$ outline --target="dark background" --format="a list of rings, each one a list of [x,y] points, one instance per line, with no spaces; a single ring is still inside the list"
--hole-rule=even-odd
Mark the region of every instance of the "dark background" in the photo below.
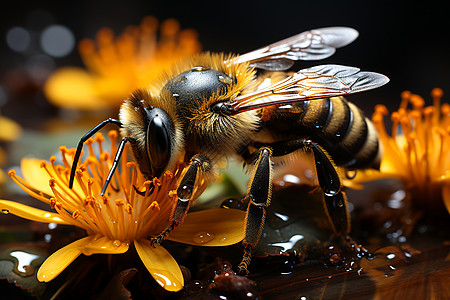
[[[39,1],[28,3],[13,1],[2,4],[0,39],[1,58],[0,63],[0,79],[4,82],[9,70],[27,64],[29,54],[15,53],[6,46],[5,37],[6,31],[15,25],[33,29],[36,33],[47,23],[61,24],[71,29],[77,42],[85,37],[94,37],[95,33],[103,26],[111,27],[117,34],[127,25],[140,23],[143,16],[152,15],[161,20],[173,17],[180,21],[182,28],[193,28],[197,30],[204,50],[243,53],[309,29],[331,26],[349,26],[359,30],[360,36],[356,41],[345,48],[339,49],[335,55],[319,63],[334,63],[357,66],[363,69],[382,73],[390,77],[391,81],[388,85],[377,90],[357,95],[351,96],[350,100],[356,103],[370,115],[376,103],[383,103],[392,108],[396,108],[402,91],[407,90],[420,94],[430,101],[429,93],[433,87],[440,87],[450,93],[450,56],[449,15],[445,2],[429,1],[415,2],[403,1],[403,4],[390,1],[184,1],[127,1],[115,2],[103,1],[59,1],[51,4]],[[66,57],[53,59],[56,67],[67,65],[82,65],[75,49]],[[35,18],[30,21],[30,15],[37,10],[45,10],[50,17],[40,22]],[[310,66],[318,62],[301,62],[294,67],[298,69]],[[1,102],[8,102],[8,92]],[[8,108],[2,113],[8,114]],[[39,51],[37,46],[34,51]]]

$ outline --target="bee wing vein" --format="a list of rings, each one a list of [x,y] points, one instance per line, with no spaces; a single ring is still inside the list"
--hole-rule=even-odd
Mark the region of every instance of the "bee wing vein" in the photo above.
[[[229,107],[237,113],[243,111],[254,109],[266,106],[283,104],[320,98],[344,95],[372,89],[388,83],[389,79],[384,75],[372,72],[362,72],[359,68],[337,65],[321,65],[298,71],[285,79],[267,87],[236,98],[229,103]]]

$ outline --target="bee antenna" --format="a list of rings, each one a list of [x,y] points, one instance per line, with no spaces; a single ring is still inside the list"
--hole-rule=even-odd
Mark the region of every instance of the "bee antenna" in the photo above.
[[[84,143],[97,132],[107,125],[107,124],[112,123],[120,128],[124,125],[118,120],[110,118],[109,118],[108,119],[103,121],[97,125],[84,135],[80,140],[78,144],[77,148],[72,165],[69,183],[69,188],[72,189],[76,170],[81,154]]]
[[[106,192],[106,190],[118,165],[118,163],[124,150],[125,145],[126,143],[131,141],[133,139],[129,137],[123,137],[117,151],[114,159],[113,164],[106,179],[101,192],[100,195],[103,196]]]

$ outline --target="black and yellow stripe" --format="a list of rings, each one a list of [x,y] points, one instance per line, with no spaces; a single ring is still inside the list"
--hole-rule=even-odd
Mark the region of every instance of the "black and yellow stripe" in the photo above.
[[[364,116],[363,112],[352,103],[348,102],[343,96],[323,99],[306,101],[289,106],[281,106],[273,111],[270,119],[265,122],[263,126],[266,132],[268,131],[275,140],[283,140],[294,139],[304,137],[310,139],[324,148],[330,155],[337,165],[349,168],[378,168],[380,161],[380,147],[377,133],[371,121]]]

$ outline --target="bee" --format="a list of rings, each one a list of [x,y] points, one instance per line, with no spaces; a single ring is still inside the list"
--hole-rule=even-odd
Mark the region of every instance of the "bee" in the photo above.
[[[134,157],[143,175],[149,178],[158,177],[181,161],[188,164],[187,170],[182,177],[176,192],[178,198],[174,206],[169,226],[157,236],[151,238],[152,244],[161,243],[176,226],[182,223],[192,201],[193,192],[200,176],[211,181],[222,162],[234,157],[242,160],[252,171],[246,196],[249,202],[246,214],[246,225],[242,260],[238,267],[240,273],[247,273],[253,249],[258,243],[264,224],[266,209],[270,205],[273,168],[274,163],[288,159],[299,152],[309,152],[313,154],[318,182],[324,194],[326,212],[337,234],[346,235],[350,229],[346,197],[342,190],[336,165],[354,169],[376,167],[380,164],[381,150],[376,132],[372,124],[355,105],[346,100],[341,96],[377,88],[390,80],[382,74],[362,71],[358,68],[338,65],[320,65],[293,72],[288,71],[297,60],[315,60],[330,57],[336,49],[352,42],[358,35],[356,30],[344,27],[331,27],[307,31],[240,56],[209,53],[200,54],[177,64],[162,74],[159,81],[153,82],[148,88],[135,90],[120,106],[119,120],[110,118],[97,125],[81,138],[75,155],[70,177],[71,189],[83,145],[92,135],[108,124],[113,124],[119,127],[123,136],[101,193],[105,194],[126,143],[130,145]]]

